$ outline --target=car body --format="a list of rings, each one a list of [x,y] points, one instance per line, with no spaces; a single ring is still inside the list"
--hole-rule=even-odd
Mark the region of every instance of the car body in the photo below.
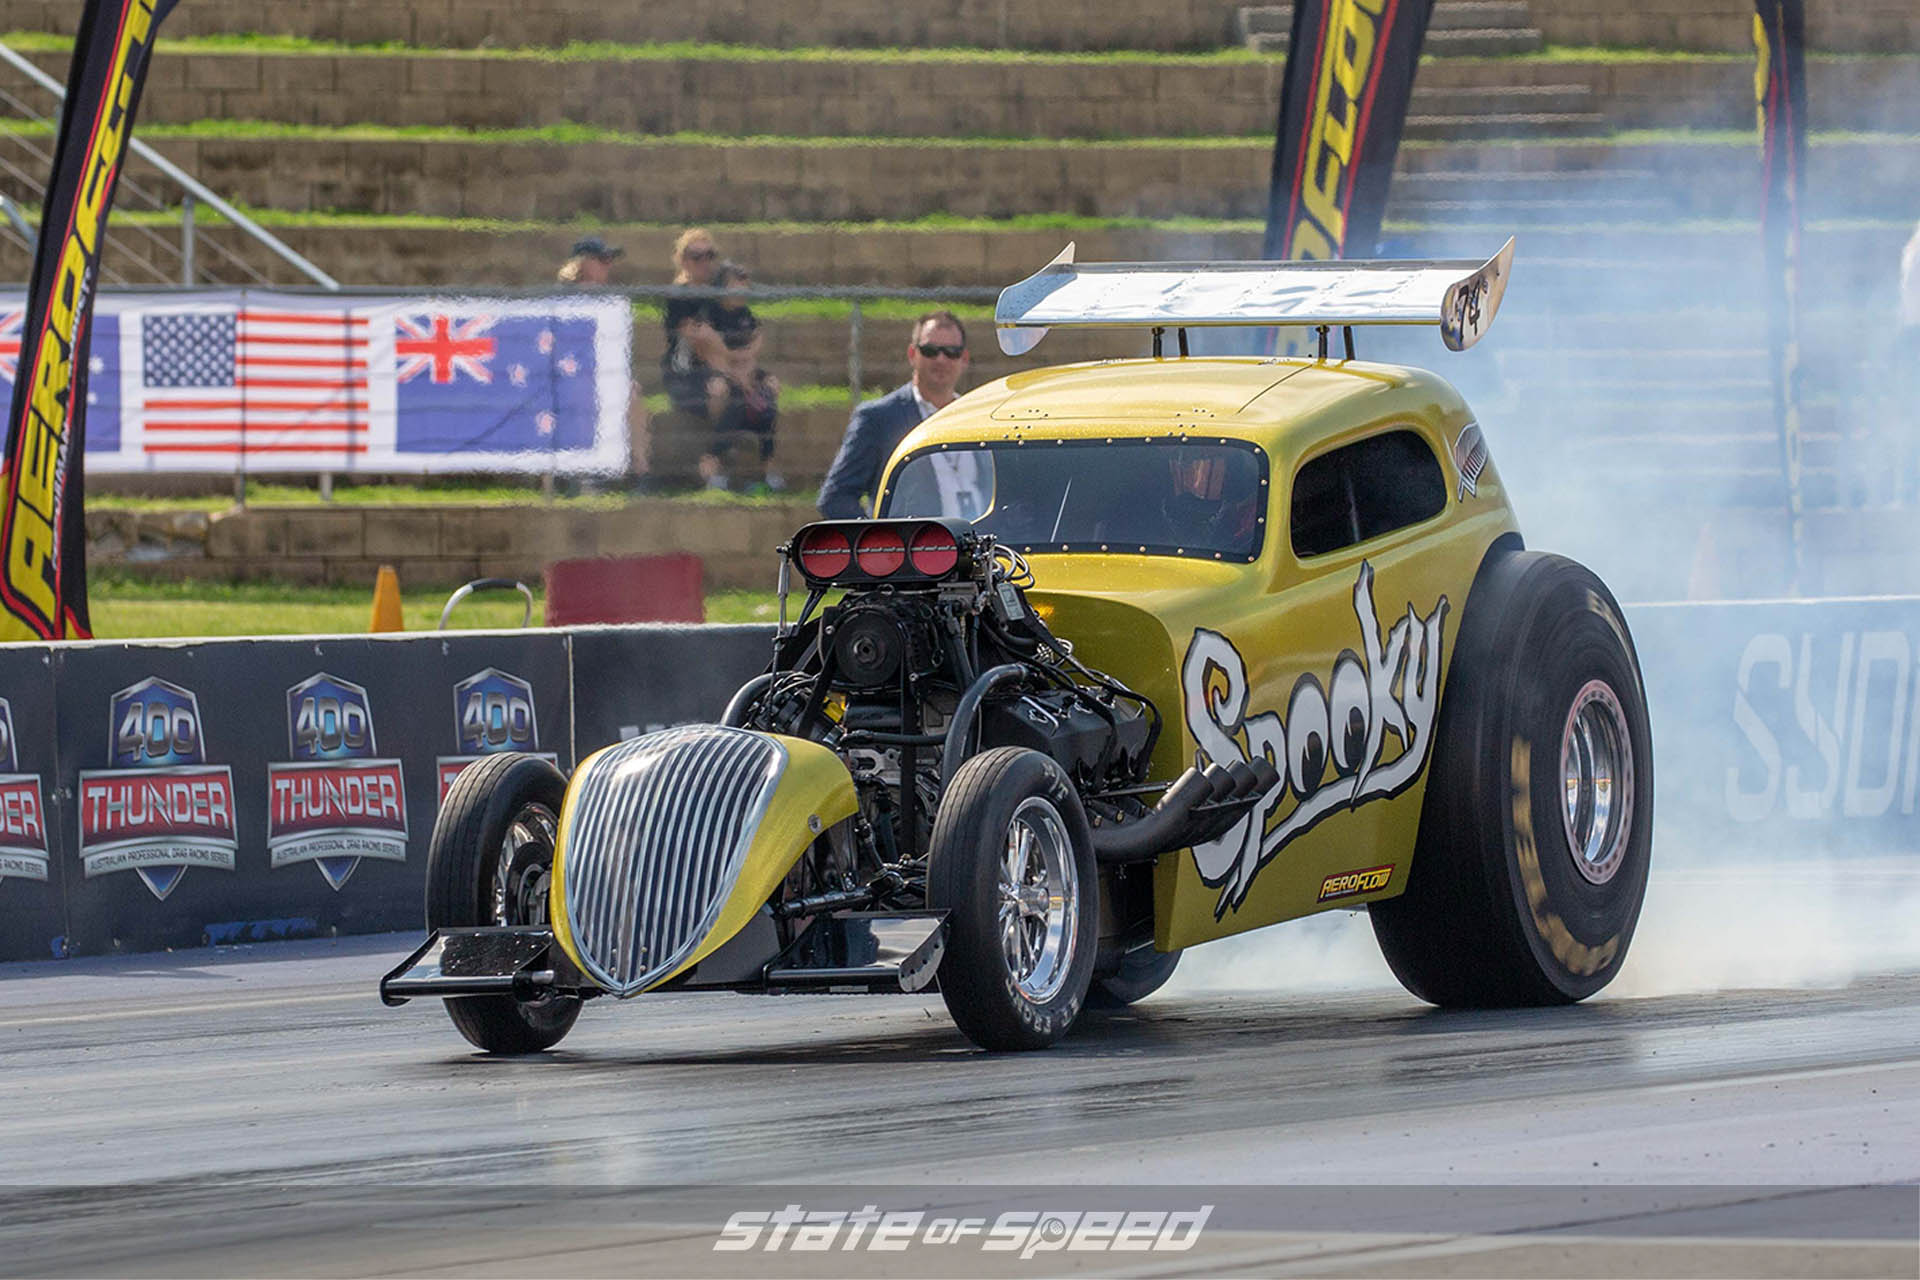
[[[994,444],[1020,449],[1105,447],[1121,441],[1235,440],[1259,450],[1266,474],[1258,555],[1248,563],[1085,542],[1063,553],[1015,542],[1034,567],[1034,607],[1092,663],[1154,699],[1174,727],[1157,744],[1156,776],[1170,779],[1198,758],[1225,760],[1260,749],[1284,760],[1288,727],[1314,715],[1314,694],[1350,686],[1356,657],[1365,692],[1356,707],[1370,729],[1402,715],[1411,734],[1363,735],[1362,755],[1337,761],[1320,787],[1296,775],[1255,816],[1219,842],[1191,857],[1162,859],[1155,884],[1155,945],[1165,951],[1334,907],[1351,907],[1404,889],[1424,795],[1423,767],[1459,609],[1489,548],[1519,531],[1505,492],[1480,446],[1473,480],[1460,470],[1480,432],[1459,393],[1433,374],[1385,365],[1293,359],[1193,358],[1117,361],[1025,371],[976,390],[925,422],[902,442],[882,482],[882,512],[900,471],[918,456]],[[1290,534],[1301,503],[1334,499],[1298,492],[1306,465],[1384,433],[1410,433],[1425,449],[1429,473],[1446,491],[1426,517],[1318,554],[1303,555]],[[1327,887],[1336,877],[1386,867],[1363,893]],[[1404,776],[1382,791],[1365,785],[1367,773],[1396,768]],[[1382,649],[1399,624],[1410,621],[1390,655]],[[1367,792],[1359,802],[1336,796],[1342,786]],[[1385,686],[1374,677],[1388,660],[1396,665]],[[1392,694],[1393,683],[1428,695]]]
[[[1619,607],[1596,577],[1571,561],[1527,550],[1479,426],[1462,397],[1434,373],[1353,359],[1353,325],[1434,324],[1450,349],[1472,345],[1490,326],[1511,271],[1513,244],[1485,263],[1074,264],[1069,253],[1004,293],[996,319],[1003,348],[1026,351],[1052,326],[1141,325],[1155,330],[1155,357],[1019,372],[964,396],[905,437],[882,475],[875,519],[809,524],[780,550],[781,621],[769,670],[739,690],[718,723],[654,732],[588,756],[568,780],[537,757],[493,757],[463,771],[441,809],[428,860],[428,942],[381,984],[387,1000],[440,995],[463,1035],[490,1052],[532,1052],[558,1042],[587,998],[667,989],[917,991],[938,988],[961,1031],[985,1049],[1040,1049],[1070,1030],[1087,1004],[1126,1005],[1165,983],[1184,947],[1331,909],[1367,908],[1388,964],[1416,996],[1447,1006],[1566,1003],[1598,991],[1622,963],[1645,890],[1652,812],[1651,746],[1637,657]],[[1305,323],[1319,330],[1312,357],[1162,358],[1163,333],[1201,326]],[[1329,355],[1332,329],[1345,329],[1345,359]],[[789,621],[795,575],[807,598]]]

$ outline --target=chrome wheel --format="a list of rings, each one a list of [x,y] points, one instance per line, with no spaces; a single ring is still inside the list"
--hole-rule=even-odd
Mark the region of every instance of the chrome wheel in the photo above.
[[[1057,995],[1067,981],[1076,943],[1079,886],[1076,866],[1064,823],[1055,807],[1045,798],[1029,797],[1016,809],[1008,825],[999,882],[998,918],[1004,959],[1018,992],[1032,1003],[1043,1004]]]
[[[557,818],[551,809],[537,802],[521,806],[508,826],[495,862],[489,912],[492,923],[499,926],[527,925],[545,927],[548,922],[548,893],[557,832]]]
[[[1606,884],[1621,867],[1628,845],[1634,809],[1634,760],[1625,714],[1613,689],[1602,680],[1589,681],[1575,697],[1565,722],[1560,755],[1565,831],[1575,867],[1583,878],[1594,885]]]

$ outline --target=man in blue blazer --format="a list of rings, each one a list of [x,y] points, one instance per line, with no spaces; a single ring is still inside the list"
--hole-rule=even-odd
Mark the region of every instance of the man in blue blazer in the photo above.
[[[953,401],[969,363],[964,325],[950,311],[940,310],[922,315],[914,324],[906,356],[912,371],[910,382],[882,397],[860,404],[854,411],[839,450],[823,482],[818,501],[819,510],[828,518],[856,518],[869,514],[883,467],[903,438],[927,416]]]

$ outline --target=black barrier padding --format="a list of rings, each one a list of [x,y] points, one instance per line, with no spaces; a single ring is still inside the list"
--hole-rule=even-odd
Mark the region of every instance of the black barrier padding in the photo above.
[[[620,739],[678,724],[716,721],[737,688],[767,668],[772,652],[773,627],[761,625],[667,626],[573,628],[575,750],[578,758]]]
[[[1657,774],[1657,857],[1668,866],[1756,856],[1912,855],[1920,844],[1920,615],[1920,598],[1639,606],[1629,613],[1650,702]]]
[[[62,843],[69,851],[69,944],[75,953],[148,949],[421,926],[425,852],[438,806],[440,759],[463,756],[456,686],[490,669],[525,684],[535,714],[527,719],[538,740],[494,745],[552,751],[567,768],[572,734],[565,636],[552,634],[347,639],[210,641],[178,646],[90,645],[57,651],[62,769],[79,801],[62,812]],[[405,862],[345,857],[272,866],[269,843],[271,765],[297,757],[290,691],[321,674],[360,688],[371,720],[371,758],[401,761],[407,841]],[[133,742],[140,757],[159,770],[177,762],[153,745],[154,712],[130,722],[130,706],[171,708],[176,739],[197,736],[205,764],[231,769],[231,869],[201,861],[106,869],[115,852],[96,856],[89,876],[87,846],[122,834],[110,805],[117,799],[148,817],[154,802],[142,782],[168,780],[168,774],[117,769],[113,753]],[[129,860],[138,861],[184,837],[201,838],[220,825],[217,804],[174,788],[170,790],[191,812],[166,812],[170,828],[147,840]],[[184,726],[180,692],[144,685],[155,677],[193,695]],[[114,769],[113,778],[88,784],[79,773]],[[362,826],[362,819],[339,816],[323,825]]]
[[[18,874],[0,874],[0,960],[44,959],[67,955],[66,893],[67,859],[62,842],[60,779],[55,740],[55,679],[50,647],[37,645],[0,647],[0,698],[6,702],[6,714],[0,718],[0,732],[11,740],[0,744],[0,774],[24,776],[32,781],[8,784],[9,800],[0,803],[0,850],[15,849],[21,853],[0,855]],[[23,873],[38,864],[33,852],[45,849],[45,880]]]

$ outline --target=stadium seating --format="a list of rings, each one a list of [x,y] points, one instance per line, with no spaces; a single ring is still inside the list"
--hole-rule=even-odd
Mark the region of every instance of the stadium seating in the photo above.
[[[1283,15],[1222,0],[965,0],[935,7],[882,0],[717,0],[701,6],[609,5],[593,0],[334,0],[266,7],[236,0],[195,0],[175,11],[142,108],[141,135],[219,190],[263,211],[276,232],[342,280],[388,285],[541,283],[584,227],[627,247],[620,279],[664,283],[668,246],[682,224],[703,223],[766,284],[994,287],[1032,271],[1072,238],[1085,258],[1242,257],[1257,253],[1282,59],[1270,52]],[[1732,500],[1767,505],[1779,497],[1758,273],[1758,176],[1751,136],[1750,0],[1440,0],[1394,183],[1384,247],[1392,253],[1484,254],[1517,229],[1521,263],[1501,341],[1449,367],[1479,405],[1504,473],[1533,485],[1587,472],[1602,457],[1642,501],[1660,504],[1711,486]],[[1920,207],[1920,9],[1910,0],[1808,0],[1812,116],[1806,278],[1809,495],[1855,502],[1873,449],[1841,447],[1871,431],[1876,406],[1858,394],[1893,309],[1890,269]],[[848,308],[823,302],[771,308],[766,361],[789,388],[780,466],[803,485],[830,459],[848,404]],[[858,360],[869,389],[900,378],[907,306],[867,315]],[[64,0],[0,0],[0,30],[70,33],[74,6]],[[1057,337],[1027,362],[1138,353],[1138,342]],[[640,308],[635,369],[658,367],[657,313]],[[278,279],[285,270],[217,225],[203,231]],[[58,72],[66,53],[45,35],[12,42]],[[976,334],[976,381],[1014,369]],[[0,278],[24,278],[24,254],[0,244]]]

